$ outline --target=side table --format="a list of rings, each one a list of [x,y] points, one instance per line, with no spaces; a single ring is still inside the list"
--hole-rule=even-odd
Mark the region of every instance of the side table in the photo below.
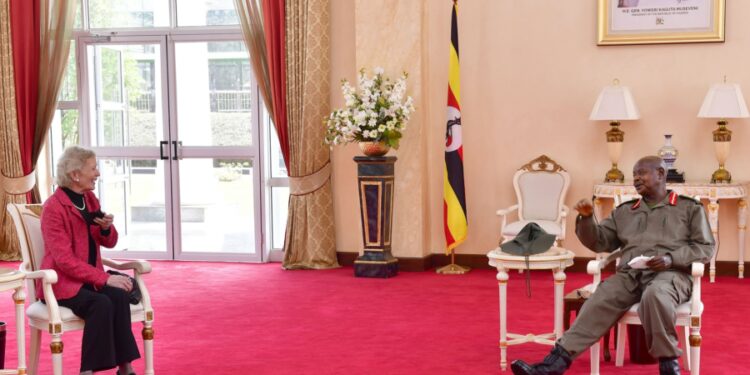
[[[507,346],[531,342],[539,344],[554,345],[556,339],[561,338],[563,331],[563,305],[564,285],[566,276],[563,270],[573,264],[574,252],[558,247],[553,247],[546,252],[529,257],[529,270],[552,270],[554,279],[554,332],[541,334],[519,334],[507,332],[507,283],[509,278],[508,270],[525,270],[527,266],[525,257],[504,253],[500,248],[490,251],[487,255],[490,265],[496,268],[498,272],[496,277],[498,281],[499,291],[499,302],[500,336],[499,345],[501,353],[501,370],[507,370]]]
[[[13,269],[0,267],[0,292],[10,290],[14,290],[13,297],[15,304],[16,332],[16,338],[18,350],[18,369],[4,369],[0,370],[0,374],[17,374],[21,375],[26,373],[25,336],[24,303],[25,305],[24,275],[22,272]]]

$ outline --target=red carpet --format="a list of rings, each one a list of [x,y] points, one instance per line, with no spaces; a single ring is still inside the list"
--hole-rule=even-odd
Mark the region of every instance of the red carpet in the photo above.
[[[498,291],[494,271],[475,270],[464,276],[441,276],[433,272],[401,273],[394,279],[355,279],[351,268],[323,271],[283,271],[278,264],[250,264],[171,262],[153,262],[153,273],[146,276],[155,306],[155,367],[158,374],[499,374],[499,354]],[[750,281],[720,276],[715,284],[703,283],[706,308],[703,324],[702,374],[746,374],[746,358],[750,357],[750,326],[743,318],[750,315]],[[509,331],[514,332],[548,332],[552,330],[552,279],[549,272],[534,272],[532,276],[532,299],[525,298],[523,275],[513,273],[509,285]],[[64,335],[65,374],[78,374],[81,332],[71,332]],[[9,322],[6,363],[13,367],[16,355],[11,296],[7,292],[6,303],[0,305],[0,319]],[[509,347],[509,359],[539,360],[548,352],[549,347],[532,344]],[[626,359],[625,368],[615,368],[613,362],[602,362],[602,374],[656,374],[656,365],[633,365]],[[589,362],[587,353],[575,361],[568,374],[589,374]],[[51,374],[48,340],[44,335],[40,374]],[[586,274],[568,274],[567,292],[590,281]],[[143,363],[142,359],[134,364],[136,369],[142,375]],[[140,326],[133,326],[140,346]]]

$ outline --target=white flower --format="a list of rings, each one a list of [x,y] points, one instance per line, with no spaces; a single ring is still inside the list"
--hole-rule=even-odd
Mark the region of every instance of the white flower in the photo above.
[[[406,74],[393,81],[384,75],[384,68],[378,67],[373,70],[374,76],[368,76],[365,70],[361,70],[357,77],[357,88],[353,87],[348,81],[342,79],[341,86],[345,107],[334,111],[322,121],[327,128],[326,135],[326,143],[334,145],[366,140],[371,141],[376,140],[388,143],[394,148],[398,148],[398,140],[414,110],[413,98],[406,96]],[[395,139],[388,138],[395,133]]]

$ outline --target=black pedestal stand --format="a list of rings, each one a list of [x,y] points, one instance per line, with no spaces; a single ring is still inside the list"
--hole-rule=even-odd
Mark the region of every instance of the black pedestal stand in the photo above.
[[[393,207],[394,177],[394,165],[397,159],[396,157],[364,157],[358,156],[353,159],[358,165],[358,177],[364,253],[354,261],[355,277],[365,277],[386,278],[396,276],[398,272],[398,260],[391,255],[391,243]]]

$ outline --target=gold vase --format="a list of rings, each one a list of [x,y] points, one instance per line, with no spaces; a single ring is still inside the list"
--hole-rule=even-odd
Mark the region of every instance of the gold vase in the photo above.
[[[375,141],[363,141],[358,144],[363,154],[369,157],[379,157],[383,156],[388,153],[390,149],[389,145],[383,142]]]

